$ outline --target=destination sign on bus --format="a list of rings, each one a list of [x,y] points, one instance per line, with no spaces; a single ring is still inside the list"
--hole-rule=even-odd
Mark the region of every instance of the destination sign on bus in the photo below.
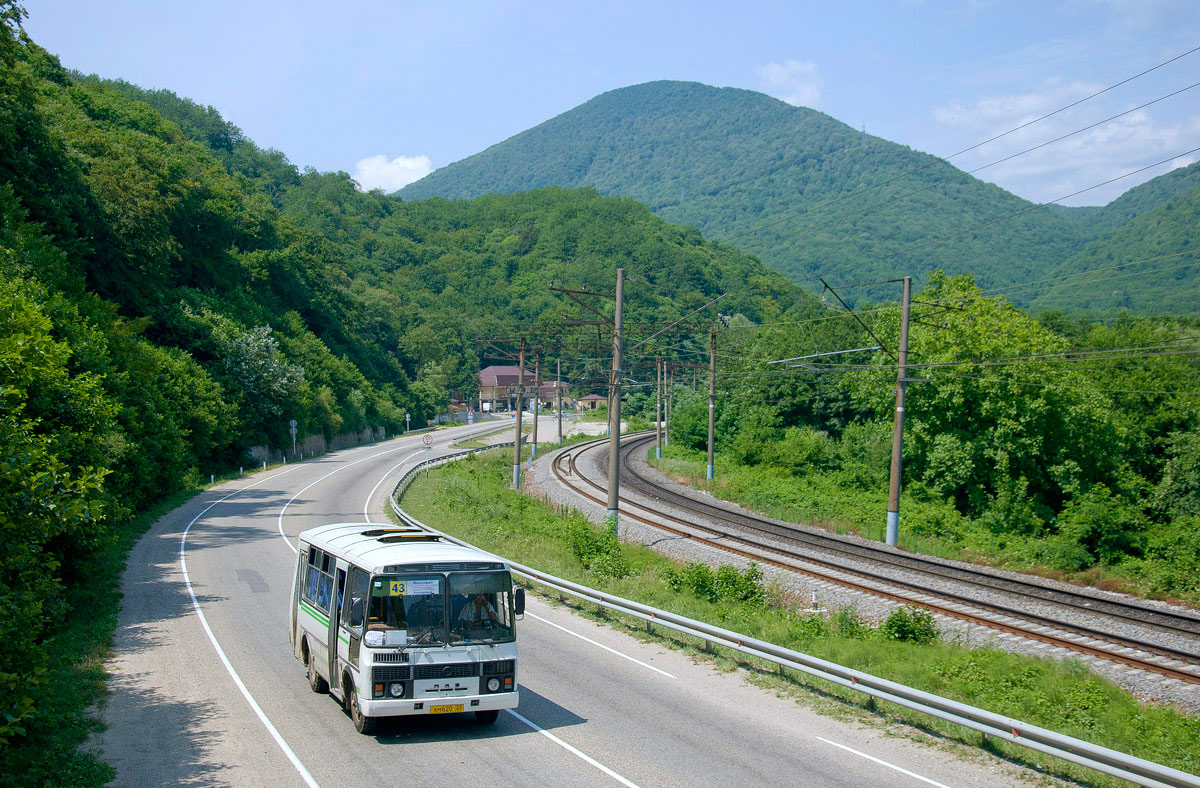
[[[415,580],[391,580],[389,586],[389,596],[417,596],[439,594],[439,579],[417,579]]]

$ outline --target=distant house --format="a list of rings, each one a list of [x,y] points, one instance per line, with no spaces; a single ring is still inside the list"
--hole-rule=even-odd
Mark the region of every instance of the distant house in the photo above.
[[[516,387],[520,378],[520,369],[516,366],[499,366],[493,365],[483,369],[478,373],[480,410],[486,412],[515,411],[517,404],[517,392]],[[535,384],[535,378],[533,370],[524,370],[524,382],[527,387]]]
[[[607,406],[608,398],[604,396],[596,394],[589,394],[579,399],[578,402],[582,409],[591,410],[596,410],[602,402]]]
[[[563,408],[572,407],[574,403],[570,396],[570,387],[566,382],[558,381],[547,381],[540,384],[539,389],[539,396],[543,404],[549,404],[552,408],[556,399],[556,391],[561,389],[561,402]]]

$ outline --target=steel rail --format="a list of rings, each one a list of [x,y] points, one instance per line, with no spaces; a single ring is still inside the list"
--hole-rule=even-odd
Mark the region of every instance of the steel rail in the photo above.
[[[742,635],[738,633],[598,591],[498,557],[507,562],[514,573],[544,587],[588,601],[606,609],[713,644],[854,690],[996,738],[1150,788],[1200,788],[1200,777],[1134,756],[880,678],[796,651]],[[395,499],[415,474],[433,465],[449,461],[479,450],[472,450],[425,461],[404,473],[388,500],[396,516],[406,523],[440,535],[453,543],[468,544],[425,524],[405,512]]]
[[[921,585],[844,567],[826,560],[792,553],[779,547],[761,544],[749,538],[704,526],[622,499],[628,505],[644,509],[659,519],[651,520],[626,510],[627,516],[651,526],[740,556],[878,597],[904,604],[916,605],[945,616],[981,625],[1007,633],[1057,646],[1194,684],[1200,684],[1200,674],[1055,635],[1033,630],[901,593],[890,591],[826,573],[830,571],[851,575],[964,605],[1022,619],[1046,626],[1183,661],[1200,661],[1200,656],[1193,653],[1127,638],[993,603],[982,602],[968,597],[926,588]],[[570,456],[572,475],[595,489],[604,489],[578,471],[575,460],[581,451],[597,447],[593,444],[580,444]],[[606,502],[570,483],[556,464],[563,460],[561,453],[556,459],[555,474],[578,494],[597,503]],[[660,519],[666,519],[695,530],[708,532],[711,538],[664,524]],[[796,565],[795,561],[822,566],[827,571],[817,571]],[[752,549],[739,548],[729,542],[738,542]]]

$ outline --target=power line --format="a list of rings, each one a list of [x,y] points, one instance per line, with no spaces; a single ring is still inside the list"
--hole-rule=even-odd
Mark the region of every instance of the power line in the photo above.
[[[840,220],[862,215],[954,181],[964,176],[968,176],[1066,139],[1142,109],[1153,104],[1200,86],[1200,81],[1186,87],[1141,105],[1056,138],[967,171],[957,171],[954,175],[874,204],[853,212],[839,212],[825,220],[799,229],[790,233],[776,236],[777,241],[822,228]]]
[[[1132,171],[1041,204],[1035,204],[1028,208],[978,224],[942,238],[912,245],[908,248],[886,256],[881,259],[888,260],[952,240],[961,236],[1025,214],[1079,195],[1126,178],[1199,151],[1200,146]],[[857,263],[822,274],[826,277],[849,269],[859,267]]]
[[[936,158],[926,164],[889,179],[879,182],[797,213],[751,230],[744,231],[714,240],[720,243],[727,243],[732,239],[742,237],[750,233],[760,232],[797,217],[817,211],[829,206],[890,184],[971,151],[1047,119],[1068,110],[1196,52],[1200,51],[1200,47],[1195,47],[1152,67],[1058,109],[1015,127],[1009,130],[944,157]]]

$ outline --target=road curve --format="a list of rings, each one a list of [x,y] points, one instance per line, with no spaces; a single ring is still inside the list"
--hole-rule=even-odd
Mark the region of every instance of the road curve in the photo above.
[[[124,599],[111,662],[110,694],[102,714],[107,727],[97,741],[101,756],[116,768],[120,786],[358,786],[424,784],[511,786],[727,786],[731,784],[840,786],[893,785],[1009,786],[1019,777],[985,758],[965,761],[874,729],[851,726],[820,716],[685,655],[590,622],[533,598],[521,626],[520,707],[484,728],[469,718],[405,718],[383,722],[377,736],[359,736],[334,699],[309,692],[303,669],[291,654],[286,628],[295,534],[317,524],[367,518],[384,522],[383,504],[396,476],[427,455],[416,435],[334,453],[213,487],[157,521],[131,552],[123,580]],[[433,454],[443,453],[468,427],[436,432]]]

